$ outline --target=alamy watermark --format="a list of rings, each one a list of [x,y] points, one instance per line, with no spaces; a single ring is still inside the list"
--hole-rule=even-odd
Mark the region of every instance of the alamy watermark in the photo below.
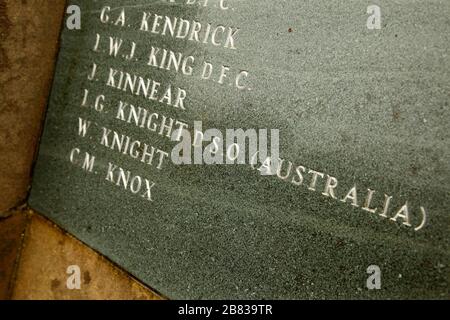
[[[226,129],[223,133],[221,130],[213,128],[203,131],[202,125],[202,121],[195,121],[192,134],[188,129],[179,129],[174,131],[171,136],[171,140],[177,142],[171,153],[171,159],[174,164],[179,165],[236,165],[249,164],[253,166],[259,163],[263,164],[261,171],[261,175],[273,175],[277,172],[278,161],[272,159],[279,159],[279,129]]]
[[[71,265],[67,267],[66,273],[69,275],[66,282],[66,285],[69,290],[80,290],[81,288],[81,271],[79,266],[77,265]]]
[[[381,288],[381,270],[379,266],[377,265],[370,265],[367,269],[367,274],[371,275],[367,278],[366,285],[368,290],[380,290]]]

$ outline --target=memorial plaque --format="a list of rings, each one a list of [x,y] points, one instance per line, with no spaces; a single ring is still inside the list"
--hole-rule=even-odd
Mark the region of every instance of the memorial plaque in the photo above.
[[[31,206],[165,296],[175,299],[205,299],[430,298],[449,299],[450,265],[449,234],[450,156],[449,111],[450,89],[450,1],[312,1],[226,0],[120,1],[69,1],[81,11],[81,29],[70,28],[70,13],[61,36],[61,47],[30,197]]]

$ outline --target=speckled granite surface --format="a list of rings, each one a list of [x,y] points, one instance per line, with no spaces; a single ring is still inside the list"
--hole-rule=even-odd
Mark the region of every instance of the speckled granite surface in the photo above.
[[[103,1],[72,1],[82,7],[82,31],[63,31],[60,54],[30,199],[30,205],[164,295],[170,298],[273,298],[277,299],[314,298],[449,298],[450,267],[449,232],[449,83],[450,1],[399,1],[379,4],[382,10],[382,30],[368,30],[366,26],[368,1],[230,1],[231,11],[152,1]],[[170,152],[174,144],[164,137],[115,118],[119,100],[192,124],[196,120],[202,120],[204,128],[264,128],[280,130],[280,155],[285,161],[282,176],[287,172],[289,160],[294,166],[285,181],[275,176],[261,176],[249,166],[176,166],[168,161],[161,170],[101,145],[101,128],[106,127]],[[144,11],[206,23],[240,28],[235,50],[138,31]],[[147,64],[151,45],[193,55],[198,63],[205,61],[250,73],[246,83],[251,90],[240,90],[230,86],[152,67]],[[109,67],[143,76],[187,90],[186,110],[174,108],[106,85]],[[106,180],[109,162],[157,183],[152,190],[152,203]],[[127,46],[134,40],[137,45],[135,60],[107,56],[109,36],[122,38]],[[69,162],[73,148],[96,156],[92,174]],[[82,106],[84,88],[94,96],[104,94],[104,113]],[[381,290],[366,289],[367,267],[375,264],[381,268]],[[78,135],[79,117],[93,122],[85,138]],[[339,181],[333,197],[324,195],[329,176]],[[108,14],[111,20],[104,24],[99,19],[103,5],[113,6]],[[87,80],[93,63],[98,64],[97,81]],[[115,24],[123,7],[127,16],[124,28]],[[93,52],[97,32],[100,36],[99,52]],[[304,167],[302,185],[295,169]],[[310,184],[314,173],[319,171],[316,186]],[[423,217],[421,206],[426,214],[426,225],[419,230]],[[374,191],[367,210],[368,189]],[[385,217],[383,210],[386,199],[390,200]],[[410,221],[405,220],[406,204]]]

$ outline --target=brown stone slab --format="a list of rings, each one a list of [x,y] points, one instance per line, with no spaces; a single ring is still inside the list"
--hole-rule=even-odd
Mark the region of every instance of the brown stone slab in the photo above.
[[[60,0],[50,1],[0,1],[0,148],[0,216],[4,216],[6,211],[22,203],[26,197],[29,184],[31,167],[41,127],[41,122],[46,105],[54,69],[54,63],[57,51],[59,33],[64,11],[65,1]]]
[[[21,248],[23,235],[26,229],[27,219],[26,215],[22,212],[15,212],[9,217],[4,219],[0,219],[0,300],[8,299],[10,295],[14,278],[15,271],[15,267],[17,263]]]
[[[160,300],[160,296],[143,286],[126,273],[114,265],[108,260],[66,233],[49,221],[30,211],[31,220],[25,239],[13,292],[12,299],[60,300],[73,299],[107,299],[128,300],[143,299]],[[75,274],[69,266],[78,266],[80,273],[80,289],[69,289],[67,285],[68,279]],[[69,280],[70,284],[77,283]]]

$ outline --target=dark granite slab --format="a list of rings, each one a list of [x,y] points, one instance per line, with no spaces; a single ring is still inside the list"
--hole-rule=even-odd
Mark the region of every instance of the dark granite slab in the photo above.
[[[71,1],[82,9],[82,30],[63,30],[57,70],[33,181],[30,205],[126,269],[148,285],[170,298],[288,298],[449,298],[450,266],[449,234],[450,156],[449,114],[450,84],[450,2],[446,1],[280,1],[228,1],[229,10],[222,10],[211,0],[212,6],[190,6],[181,1]],[[101,144],[102,128],[107,128],[169,153],[175,144],[156,130],[142,128],[117,118],[119,100],[164,117],[186,122],[190,128],[194,121],[203,121],[203,128],[280,129],[280,155],[285,161],[280,176],[286,176],[290,161],[293,167],[287,178],[261,175],[249,165],[175,165],[167,158],[159,170],[156,159],[151,166]],[[239,28],[233,49],[218,36],[218,45],[182,39],[161,34],[164,18],[154,32],[140,30],[144,12],[201,23],[204,33],[209,22],[212,27]],[[162,91],[170,84],[174,96],[177,88],[186,89],[185,110],[119,89],[117,73],[114,84],[107,85],[110,68],[160,82]],[[196,58],[193,74],[189,75],[148,65],[152,45]],[[110,163],[153,183],[151,201],[106,179]],[[223,83],[202,80],[200,67],[206,61],[217,67],[226,66],[230,69]],[[367,7],[373,4],[381,5],[382,29],[367,29]],[[381,290],[367,290],[367,267],[377,264],[381,271]],[[123,46],[116,58],[109,55],[109,37],[123,39]],[[81,168],[85,151],[96,157],[92,173]],[[79,135],[79,117],[92,122],[85,138]],[[234,76],[246,70],[245,89],[235,88]],[[95,97],[104,94],[103,111],[99,112],[92,107]],[[125,58],[133,41],[137,46],[132,60]],[[88,80],[94,62],[97,66],[96,79]],[[326,183],[335,185],[334,194],[326,193]],[[103,6],[111,6],[103,17],[106,24],[100,21]],[[85,89],[89,90],[86,106],[81,106]],[[98,52],[93,51],[98,33],[100,37]],[[120,16],[123,8],[126,19],[121,28]],[[303,175],[302,185],[296,169]],[[390,204],[384,213],[387,198]]]

